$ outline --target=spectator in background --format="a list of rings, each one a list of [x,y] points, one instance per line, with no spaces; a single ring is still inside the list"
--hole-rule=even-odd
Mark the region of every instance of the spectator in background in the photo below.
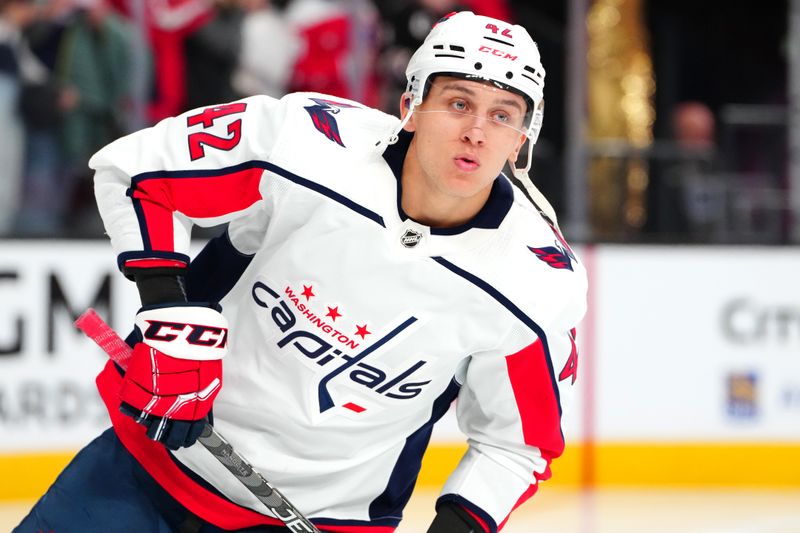
[[[186,106],[186,69],[184,55],[184,39],[212,17],[212,0],[137,0],[134,4],[129,0],[110,0],[118,12],[123,14],[136,25],[144,25],[145,38],[153,61],[152,92],[147,111],[146,122],[153,123],[180,113]],[[132,10],[132,5],[140,7],[142,12],[138,14]]]
[[[348,18],[344,3],[337,0],[293,0],[288,4],[286,13],[289,24],[294,28],[301,40],[302,48],[294,67],[289,91],[316,91],[346,98],[350,96],[346,77],[345,62],[350,49]]]
[[[443,16],[453,11],[467,10],[466,3],[459,0],[416,0],[408,3],[381,2],[386,46],[381,55],[382,74],[387,84],[382,107],[387,110],[392,110],[406,88],[406,79],[405,70],[412,53],[419,47],[435,23]]]
[[[33,23],[26,28],[26,36],[37,59],[42,61],[46,74],[24,84],[20,96],[19,108],[24,122],[26,132],[23,194],[16,223],[16,234],[23,236],[62,236],[65,232],[65,216],[69,209],[71,198],[61,154],[60,131],[63,113],[73,108],[77,102],[77,93],[74,88],[63,84],[54,73],[59,56],[62,40],[75,8],[72,0],[52,0],[40,5],[39,15]]]
[[[377,15],[372,4],[364,0],[291,0],[286,9],[286,18],[301,40],[302,47],[295,65],[289,91],[315,91],[346,98],[355,99],[368,106],[374,106],[380,102],[379,85],[374,64],[376,57],[373,49],[377,46]]]
[[[184,39],[202,25],[213,15],[212,0],[145,0],[149,26],[149,35],[154,61],[154,98],[150,107],[149,118],[154,123],[179,113],[186,107],[186,68],[184,54]]]
[[[215,0],[211,16],[191,34],[187,36],[184,42],[184,54],[186,65],[186,100],[184,106],[186,110],[213,104],[227,102],[237,98],[231,83],[233,73],[237,65],[241,47],[241,37],[244,12],[237,0]],[[266,60],[266,55],[261,56]]]
[[[33,2],[26,0],[0,0],[0,236],[11,233],[16,212],[20,202],[22,187],[24,148],[24,126],[18,111],[21,94],[27,85],[43,83],[47,77],[46,69],[34,56],[22,35],[22,30],[36,18],[38,11]]]
[[[687,101],[676,104],[671,113],[672,136],[675,152],[675,160],[666,168],[664,184],[658,190],[658,203],[661,221],[659,229],[662,233],[677,239],[705,242],[720,238],[725,228],[725,183],[720,182],[719,176],[714,173],[716,156],[715,127],[716,122],[713,113],[706,104],[695,101]]]
[[[297,34],[288,26],[282,13],[272,4],[271,0],[240,0],[244,14],[241,31],[241,44],[237,65],[233,73],[232,84],[239,97],[263,94],[279,98],[286,93],[293,68],[301,48],[301,43]]]
[[[348,0],[347,4],[350,24],[351,51],[348,58],[348,64],[349,86],[351,98],[371,107],[379,107],[382,101],[382,93],[384,84],[378,68],[378,61],[381,42],[381,28],[380,17],[373,0]]]
[[[706,104],[694,101],[678,103],[673,111],[672,116],[673,133],[675,140],[680,147],[690,151],[704,151],[713,150],[715,143],[715,119],[713,114]]]
[[[718,176],[714,175],[716,154],[716,122],[713,113],[705,103],[689,101],[677,105],[672,114],[673,136],[680,152],[681,161],[674,171],[680,173],[683,209],[692,239],[706,241],[713,237],[720,237],[725,230],[725,184],[719,181]]]
[[[82,233],[99,231],[99,219],[92,203],[91,175],[87,166],[88,158],[101,147],[127,133],[126,112],[129,105],[129,88],[132,29],[126,21],[112,11],[106,0],[74,0],[76,9],[61,39],[56,75],[63,87],[72,87],[75,92],[75,104],[64,111],[61,124],[61,138],[62,166],[67,175],[62,191],[65,197],[73,197],[68,223]]]

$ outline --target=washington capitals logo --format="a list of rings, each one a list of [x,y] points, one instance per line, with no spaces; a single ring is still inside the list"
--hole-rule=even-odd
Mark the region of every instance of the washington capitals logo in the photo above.
[[[305,107],[309,114],[316,129],[325,135],[327,138],[343,147],[345,146],[342,140],[334,115],[339,113],[341,109],[351,108],[355,108],[356,106],[330,100],[311,98],[316,105]]]
[[[564,269],[573,271],[572,262],[575,257],[568,248],[556,242],[555,246],[542,247],[540,248],[528,246],[528,249],[534,253],[538,258],[553,268],[558,269]]]

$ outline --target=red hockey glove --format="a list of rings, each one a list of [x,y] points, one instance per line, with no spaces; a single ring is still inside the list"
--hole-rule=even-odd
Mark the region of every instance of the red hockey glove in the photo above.
[[[161,442],[173,449],[194,444],[222,384],[222,358],[226,352],[228,329],[226,319],[215,309],[194,304],[178,304],[171,306],[144,306],[137,315],[135,324],[142,336],[142,342],[136,344],[120,390],[121,405],[120,410],[148,428],[147,433],[150,438]]]

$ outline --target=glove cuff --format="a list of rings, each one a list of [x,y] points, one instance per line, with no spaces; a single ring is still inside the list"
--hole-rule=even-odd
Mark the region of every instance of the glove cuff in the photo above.
[[[192,360],[213,360],[222,359],[227,352],[228,336],[228,323],[224,316],[216,310],[206,305],[196,304],[180,304],[168,307],[143,307],[136,316],[135,325],[140,331],[144,343],[171,357]]]
[[[437,506],[437,513],[427,533],[486,533],[486,528],[481,524],[465,509],[456,503],[452,502],[443,502]]]
[[[187,302],[185,283],[185,268],[129,268],[125,269],[127,275],[132,275],[136,282],[141,301],[145,306],[158,304],[166,302]]]

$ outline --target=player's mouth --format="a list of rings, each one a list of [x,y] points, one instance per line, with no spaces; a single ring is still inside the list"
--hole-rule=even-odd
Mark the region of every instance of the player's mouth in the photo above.
[[[475,156],[470,154],[460,154],[454,158],[454,162],[458,169],[464,172],[471,172],[475,170],[480,167],[480,163],[479,159]]]

